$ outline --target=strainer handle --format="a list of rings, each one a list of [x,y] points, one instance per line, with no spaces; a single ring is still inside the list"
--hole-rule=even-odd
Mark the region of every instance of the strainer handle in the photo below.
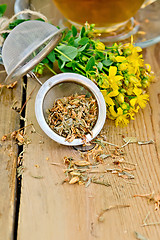
[[[34,79],[42,86],[43,85],[41,81],[39,79],[34,73],[30,71],[31,72],[28,72],[26,76],[29,77],[33,78]]]

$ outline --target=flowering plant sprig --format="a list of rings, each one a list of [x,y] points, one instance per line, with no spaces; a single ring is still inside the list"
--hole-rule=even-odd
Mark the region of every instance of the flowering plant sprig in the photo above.
[[[55,75],[54,65],[57,61],[60,72],[73,72],[81,74],[87,77],[96,83],[103,95],[106,103],[107,111],[107,117],[115,121],[116,126],[120,125],[124,126],[128,124],[130,119],[134,119],[134,116],[140,108],[144,108],[149,100],[148,88],[154,77],[154,75],[149,64],[145,64],[141,53],[142,49],[133,45],[133,39],[131,39],[131,43],[119,44],[115,43],[110,47],[105,46],[100,40],[94,38],[94,24],[90,25],[86,23],[81,29],[79,34],[75,26],[72,26],[71,30],[64,34],[63,38],[58,45],[42,62],[35,67],[34,71],[39,75],[43,74],[44,69],[47,68]],[[14,27],[20,23],[14,22]]]
[[[133,45],[133,39],[131,43],[121,44],[114,43],[112,47],[106,47],[103,43],[98,40],[94,40],[94,25],[90,25],[86,24],[81,30],[79,34],[77,33],[77,29],[73,26],[64,37],[62,41],[59,44],[42,63],[47,67],[49,63],[50,65],[49,69],[51,70],[51,63],[58,62],[59,69],[63,72],[74,72],[79,73],[89,78],[97,84],[103,95],[106,103],[107,111],[107,117],[110,119],[115,120],[115,126],[119,125],[124,126],[128,124],[130,119],[134,119],[134,116],[140,108],[144,108],[149,100],[148,88],[154,77],[154,75],[149,64],[145,64],[141,53],[142,49]],[[45,66],[40,65],[41,70]]]

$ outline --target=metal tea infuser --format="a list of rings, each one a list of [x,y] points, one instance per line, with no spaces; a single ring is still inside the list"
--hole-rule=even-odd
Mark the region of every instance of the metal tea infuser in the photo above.
[[[35,102],[35,112],[37,120],[41,128],[50,138],[59,143],[65,145],[72,146],[76,146],[81,145],[84,143],[82,139],[79,138],[75,139],[71,142],[66,141],[65,138],[59,135],[50,128],[47,122],[47,110],[53,107],[53,103],[56,99],[69,96],[76,93],[79,94],[90,94],[95,98],[97,102],[98,112],[97,121],[95,125],[92,130],[92,135],[87,133],[86,137],[86,141],[89,142],[98,135],[102,128],[105,122],[106,116],[106,106],[105,101],[102,94],[99,89],[92,81],[85,77],[79,74],[73,73],[61,73],[54,76],[50,78],[43,84],[41,82],[35,75],[31,70],[48,55],[51,50],[57,45],[61,38],[63,29],[59,29],[52,25],[48,23],[36,20],[32,20],[30,21],[26,21],[20,24],[13,29],[6,39],[3,45],[2,52],[2,57],[5,68],[8,75],[5,81],[7,84],[12,82],[20,78],[26,74],[33,78],[35,78],[41,86],[37,94]]]

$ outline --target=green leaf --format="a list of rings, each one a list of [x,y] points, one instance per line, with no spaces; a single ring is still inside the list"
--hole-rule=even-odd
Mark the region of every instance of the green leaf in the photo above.
[[[0,16],[1,18],[4,14],[6,10],[7,6],[6,4],[2,4],[1,6],[0,4]]]
[[[85,31],[85,27],[83,26],[81,29],[80,34],[81,38],[85,37],[84,36]]]
[[[50,61],[46,58],[41,61],[41,62],[45,64],[48,64],[49,62]]]
[[[9,29],[11,29],[11,30],[21,23],[26,22],[24,21],[29,21],[29,19],[17,19],[15,20],[9,24]],[[39,18],[35,20],[42,21],[44,22],[44,20],[40,18]]]
[[[105,55],[101,52],[97,51],[96,54],[95,59],[101,59],[101,60],[105,59]]]
[[[70,68],[74,69],[72,70],[75,71],[76,63],[74,60],[71,62],[66,63],[66,65],[65,66],[69,68]]]
[[[100,62],[99,61],[97,66],[99,70],[102,70],[103,66],[104,65]]]
[[[58,65],[60,69],[61,71],[65,65],[65,62],[60,59],[58,61]]]
[[[58,65],[59,69],[63,72],[73,72],[72,69],[65,67],[65,63],[63,62],[59,59],[58,60]]]
[[[107,61],[106,59],[102,61],[103,65],[107,67],[112,65],[114,63],[112,61],[108,59]]]
[[[70,67],[68,68],[72,67],[72,62],[68,62],[67,64],[66,62],[66,67]]]
[[[70,30],[69,30],[63,39],[63,41],[64,41],[68,40],[71,36],[72,35],[72,31]]]
[[[87,46],[87,44],[82,47],[78,49],[78,52],[81,52],[85,50]]]
[[[75,38],[73,46],[77,48],[78,48],[79,44],[79,42],[81,39],[81,37],[79,36],[76,38]]]
[[[89,38],[88,37],[84,37],[82,38],[78,41],[78,45],[82,45],[82,46],[87,44],[89,42]]]
[[[54,62],[55,60],[55,53],[53,49],[52,53],[51,51],[47,57],[51,62]]]
[[[72,29],[72,33],[73,37],[76,37],[77,34],[77,30],[75,26],[73,24],[71,28]]]
[[[77,55],[78,53],[78,49],[72,46],[60,45],[62,46],[58,46],[57,49],[61,51],[62,53],[59,58],[63,61],[66,62],[73,60]]]
[[[73,47],[74,43],[74,37],[71,37],[68,41],[68,45],[72,45]]]
[[[51,62],[49,62],[48,65],[52,70],[53,67],[53,63]]]
[[[95,65],[95,58],[92,56],[88,61],[86,65],[86,71],[88,71],[92,70],[94,65]]]
[[[28,19],[16,19],[16,20],[9,24],[9,29],[13,29],[14,28],[21,23],[25,21],[28,21]]]

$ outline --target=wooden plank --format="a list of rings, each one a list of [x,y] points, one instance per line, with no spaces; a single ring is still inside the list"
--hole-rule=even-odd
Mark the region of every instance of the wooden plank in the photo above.
[[[1,185],[0,190],[0,231],[1,239],[12,239],[14,234],[14,226],[15,212],[16,198],[15,200],[16,192],[16,176],[17,156],[18,150],[17,146],[13,140],[9,139],[5,141],[1,141],[0,146],[0,157],[1,161],[0,168],[0,181]],[[11,108],[15,101],[18,108],[21,106],[21,86],[17,86],[13,89],[0,89],[0,113],[1,111],[0,118],[0,139],[4,135],[12,132],[15,130],[19,129],[19,116],[17,112]],[[1,73],[1,80],[4,80],[5,75]],[[5,71],[1,66],[0,69],[1,71]]]
[[[14,238],[15,217],[16,193],[16,176],[17,156],[18,150],[16,145],[14,141],[8,139],[8,140],[4,142],[0,141],[0,239],[4,239],[9,240]],[[19,128],[19,116],[17,112],[11,108],[15,101],[18,108],[21,106],[21,85],[20,83],[13,89],[0,89],[0,140],[3,135],[7,134]],[[13,15],[14,1],[12,0],[1,0],[1,4],[7,4],[7,8],[5,16],[10,17]],[[0,81],[2,85],[6,76],[4,72],[4,68],[0,64]]]
[[[28,80],[27,92],[28,96],[34,90],[27,104],[26,112],[27,124],[33,123],[34,129],[30,127],[26,129],[26,135],[30,142],[25,148],[24,157],[24,164],[25,170],[23,174],[22,181],[21,201],[18,234],[18,240],[39,239],[49,239],[67,240],[76,238],[77,240],[84,239],[90,240],[94,239],[98,239],[102,240],[106,239],[135,240],[134,231],[138,232],[150,240],[158,240],[160,235],[160,230],[159,225],[148,226],[142,227],[143,221],[149,212],[148,222],[159,222],[160,212],[154,210],[154,204],[149,202],[144,198],[134,198],[133,195],[138,194],[154,193],[159,193],[160,169],[160,126],[159,122],[160,110],[160,86],[159,68],[160,56],[158,55],[160,43],[144,51],[145,61],[151,64],[153,69],[157,75],[157,80],[150,88],[150,101],[146,108],[140,111],[136,116],[135,121],[131,121],[127,128],[116,128],[112,121],[107,120],[103,130],[108,142],[118,145],[123,145],[122,136],[135,136],[140,140],[148,140],[153,139],[156,143],[148,145],[129,144],[124,148],[126,161],[130,162],[137,165],[136,169],[134,172],[135,179],[131,182],[119,177],[115,174],[109,173],[105,175],[106,180],[112,185],[108,187],[92,183],[89,187],[75,185],[61,184],[65,177],[64,171],[63,160],[64,156],[71,156],[77,159],[79,156],[78,152],[71,147],[62,146],[56,143],[47,137],[40,128],[36,120],[34,108],[35,98],[38,91],[39,87],[32,79]],[[103,221],[99,222],[98,217],[102,210],[115,206],[127,204],[131,206],[127,208],[119,208],[111,209],[105,212]],[[38,5],[38,10],[41,9],[39,1],[34,1],[34,6]],[[52,14],[52,8],[49,8],[49,14]],[[106,168],[110,162],[106,159]],[[52,161],[60,165],[51,165]]]
[[[109,239],[135,239],[133,233],[137,231],[151,240],[159,240],[160,230],[158,226],[141,227],[146,215],[150,211],[149,221],[155,222],[159,221],[160,213],[154,211],[154,204],[148,204],[147,199],[133,198],[133,194],[143,194],[155,191],[156,194],[159,190],[159,175],[160,171],[159,156],[159,129],[156,131],[156,125],[159,120],[159,103],[155,102],[155,98],[159,93],[159,80],[151,86],[150,91],[154,91],[154,97],[151,97],[150,104],[142,111],[137,114],[135,121],[130,123],[128,127],[123,129],[115,127],[111,121],[107,121],[103,131],[107,137],[107,141],[120,145],[123,145],[122,136],[135,136],[142,140],[155,139],[155,144],[140,146],[136,144],[131,144],[125,147],[126,156],[126,160],[137,165],[136,171],[134,171],[135,179],[130,183],[108,172],[105,179],[110,182],[111,187],[100,186],[92,183],[87,189],[84,186],[61,184],[65,177],[62,166],[54,166],[50,163],[55,162],[63,165],[63,156],[70,156],[78,158],[78,153],[73,148],[60,145],[48,138],[42,131],[38,125],[35,117],[34,108],[35,97],[39,87],[36,88],[31,98],[27,104],[27,114],[28,124],[33,123],[36,133],[33,133],[33,129],[27,129],[27,137],[31,140],[31,144],[28,145],[25,150],[24,163],[25,171],[23,175],[18,239],[66,239],[66,240],[75,238],[78,239],[105,239],[107,235]],[[104,216],[104,222],[98,222],[97,218],[101,211],[109,206],[129,204],[129,208],[109,210]],[[36,84],[31,79],[28,83],[28,93],[32,92]],[[150,56],[151,52],[155,52],[155,46],[147,50],[146,59]],[[154,115],[151,111],[155,108]]]

